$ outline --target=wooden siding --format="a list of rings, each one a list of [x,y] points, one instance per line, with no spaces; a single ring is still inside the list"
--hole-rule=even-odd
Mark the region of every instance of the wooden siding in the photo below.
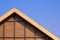
[[[13,39],[18,40],[54,40],[52,39],[48,36],[38,29],[36,28],[32,25],[26,21],[22,18],[15,14],[13,14],[10,16],[1,23],[0,24],[0,40],[15,40]]]

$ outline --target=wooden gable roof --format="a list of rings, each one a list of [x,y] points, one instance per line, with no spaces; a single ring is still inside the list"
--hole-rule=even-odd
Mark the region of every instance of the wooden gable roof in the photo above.
[[[14,12],[18,15],[20,16],[27,21],[33,25],[38,29],[50,37],[55,40],[59,40],[59,38],[58,38],[54,35],[41,26],[34,21],[30,18],[15,8],[14,8],[8,12],[4,15],[0,17],[0,23],[9,16],[13,14]]]

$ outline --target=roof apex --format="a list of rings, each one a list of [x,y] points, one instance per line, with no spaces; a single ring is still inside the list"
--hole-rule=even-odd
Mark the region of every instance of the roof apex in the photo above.
[[[1,22],[9,16],[13,14],[15,11],[16,13],[16,14],[20,16],[33,25],[41,31],[50,37],[55,40],[59,40],[59,38],[54,35],[41,26],[34,21],[30,18],[28,17],[24,14],[15,8],[14,8],[8,12],[4,15],[0,17],[0,22]]]
[[[15,8],[12,9],[6,13],[2,16],[0,18],[0,22],[1,22],[6,18],[15,12],[16,12],[17,15],[17,11],[20,11]]]

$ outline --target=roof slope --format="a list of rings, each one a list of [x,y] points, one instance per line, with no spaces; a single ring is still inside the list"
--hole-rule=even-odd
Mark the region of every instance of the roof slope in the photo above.
[[[33,25],[41,31],[50,37],[55,40],[59,40],[59,38],[58,38],[54,35],[41,26],[31,19],[21,12],[15,8],[14,8],[8,12],[4,15],[0,17],[0,22],[1,22],[9,16],[15,12],[16,14],[20,16]]]

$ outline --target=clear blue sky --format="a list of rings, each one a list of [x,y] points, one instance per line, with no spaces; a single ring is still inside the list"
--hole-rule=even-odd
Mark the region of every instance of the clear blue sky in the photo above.
[[[58,37],[60,37],[60,0],[0,0],[0,16],[4,15],[4,14],[13,8],[17,8],[18,9],[28,16],[34,20],[42,26],[52,33]]]

